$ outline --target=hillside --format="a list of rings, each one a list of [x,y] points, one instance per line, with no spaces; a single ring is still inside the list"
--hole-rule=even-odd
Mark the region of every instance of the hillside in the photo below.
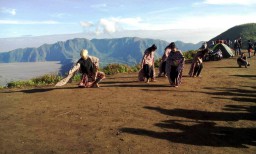
[[[45,44],[37,48],[30,48],[18,49],[8,52],[4,53],[0,53],[0,62],[8,63],[13,62],[26,62],[49,61],[66,61],[72,59],[77,60],[79,57],[79,53],[82,48],[88,49],[90,55],[96,56],[100,58],[102,64],[115,63],[122,63],[132,65],[139,63],[143,54],[144,50],[153,44],[156,44],[158,48],[156,54],[156,58],[160,57],[163,53],[164,49],[169,43],[165,41],[153,39],[146,39],[134,37],[125,37],[127,38],[109,39],[96,39],[90,40],[82,38],[78,38],[70,40],[65,41],[61,41],[53,44]],[[198,49],[201,44],[195,44],[195,45],[188,43],[187,44],[179,41],[178,46],[181,50],[190,48],[191,49]]]
[[[225,59],[220,61],[204,62],[204,68],[202,72],[202,78],[191,78],[187,76],[190,65],[186,63],[183,75],[182,85],[176,88],[169,88],[167,78],[157,78],[157,82],[146,84],[137,81],[137,74],[120,74],[109,76],[100,84],[102,88],[90,89],[77,88],[77,83],[69,83],[63,87],[39,87],[20,89],[0,89],[0,153],[153,153],[182,153],[186,154],[211,153],[226,153],[239,154],[243,153],[254,154],[256,150],[256,117],[255,90],[256,68],[255,70],[256,56],[250,58],[251,66],[247,68],[238,68],[235,58]]]
[[[250,23],[246,24],[235,26],[231,28],[226,31],[215,37],[208,41],[211,42],[213,40],[222,39],[220,40],[227,39],[231,39],[229,40],[233,41],[239,37],[241,36],[242,40],[242,44],[244,49],[248,48],[247,47],[247,41],[249,40],[256,41],[256,23]]]

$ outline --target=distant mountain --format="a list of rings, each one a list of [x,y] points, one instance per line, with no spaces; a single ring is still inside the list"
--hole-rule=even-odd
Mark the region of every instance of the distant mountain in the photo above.
[[[233,41],[241,36],[242,40],[242,46],[243,48],[247,48],[247,44],[248,40],[255,41],[256,41],[256,23],[247,23],[249,24],[244,24],[236,26],[233,27],[224,32],[219,35],[215,37],[208,41],[210,42],[214,40],[214,41],[218,39],[225,40],[230,39],[233,43]]]
[[[49,61],[65,61],[76,60],[79,58],[80,50],[84,48],[88,50],[90,55],[99,57],[102,64],[105,65],[109,63],[122,63],[132,65],[139,63],[146,48],[155,43],[158,48],[155,55],[157,59],[159,57],[163,54],[164,48],[170,43],[165,41],[156,39],[147,39],[135,37],[124,37],[126,38],[106,39],[94,39],[90,40],[83,38],[78,38],[65,41],[61,41],[53,44],[45,44],[37,48],[29,48],[19,49],[13,50],[9,52],[0,53],[0,62],[4,63],[17,62],[26,62]],[[188,43],[184,43],[180,41],[176,42],[178,48],[182,50],[187,50],[198,49],[202,43],[194,44]]]
[[[212,34],[219,34],[219,32],[221,32],[225,30],[226,29],[197,29],[199,30],[191,29],[170,29],[168,30],[125,30],[117,31],[113,33],[108,33],[96,34],[92,32],[77,33],[71,34],[57,34],[53,35],[35,36],[26,36],[6,38],[0,38],[0,52],[5,52],[14,50],[20,48],[25,48],[30,47],[32,48],[41,46],[43,44],[53,44],[59,41],[64,41],[77,38],[86,38],[90,40],[93,39],[108,39],[128,37],[152,38],[157,39],[164,40],[168,42],[172,42],[177,40],[181,40],[183,42],[196,43],[202,41],[208,40],[208,38],[212,37]]]

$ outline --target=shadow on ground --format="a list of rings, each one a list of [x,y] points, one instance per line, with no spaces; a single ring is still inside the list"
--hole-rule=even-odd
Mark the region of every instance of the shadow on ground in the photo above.
[[[201,146],[224,147],[244,148],[248,148],[248,145],[252,146],[256,146],[256,127],[251,127],[247,128],[238,126],[236,127],[235,123],[241,120],[248,121],[256,121],[256,106],[249,104],[244,103],[251,102],[253,98],[255,103],[255,90],[242,89],[236,88],[205,88],[209,91],[211,90],[215,92],[204,92],[207,94],[212,95],[216,95],[220,96],[219,99],[227,99],[231,97],[232,100],[240,99],[241,104],[237,105],[225,105],[221,112],[212,112],[195,110],[183,109],[167,109],[159,107],[145,106],[144,109],[151,110],[158,113],[165,115],[172,116],[172,120],[168,120],[162,121],[153,125],[161,128],[162,132],[147,129],[135,128],[129,128],[125,127],[120,129],[121,132],[136,135],[152,137],[153,138],[167,140],[171,142],[193,145]],[[229,124],[228,126],[220,126],[218,122],[231,123],[234,125]],[[178,120],[173,120],[176,116]],[[182,118],[183,120],[179,120]]]

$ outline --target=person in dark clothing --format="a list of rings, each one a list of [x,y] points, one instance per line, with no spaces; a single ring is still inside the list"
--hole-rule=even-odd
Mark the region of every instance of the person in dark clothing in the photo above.
[[[238,67],[245,66],[246,69],[248,65],[249,66],[250,66],[249,62],[248,62],[246,57],[244,53],[243,52],[239,58],[237,58],[237,64],[240,66]]]
[[[256,53],[256,41],[254,44],[254,57]]]
[[[98,71],[99,67],[99,60],[97,57],[91,56],[88,55],[88,51],[86,49],[82,49],[80,54],[81,56],[81,57],[77,62],[75,66],[70,70],[67,77],[58,82],[55,86],[62,86],[66,84],[75,74],[76,72],[81,71],[79,72],[83,75],[82,76],[80,83],[78,85],[79,87],[92,88],[90,87],[97,88],[99,87],[98,83],[103,79],[105,78],[105,74],[102,72]]]
[[[209,52],[209,51],[208,47],[207,49],[201,50],[196,53],[194,57],[190,68],[189,75],[191,77],[199,77],[201,72],[203,68],[203,59],[205,55]]]
[[[179,50],[178,51],[174,42],[173,41],[170,45],[171,50],[168,57],[166,61],[166,71],[169,82],[172,88],[173,87],[177,87],[181,84],[182,74],[184,67],[185,59],[182,53],[183,52]]]
[[[161,61],[159,67],[159,72],[158,77],[161,77],[161,74],[163,74],[165,78],[166,76],[167,78],[166,73],[166,63],[167,57],[168,57],[171,50],[170,45],[168,45],[165,49],[165,50],[161,59]]]
[[[239,55],[239,51],[238,46],[239,46],[238,41],[239,40],[234,40],[234,44],[235,56]]]
[[[242,43],[242,38],[240,36],[239,39],[237,41],[238,45],[237,43],[238,52],[239,50],[239,55],[241,55],[242,51],[241,53]]]
[[[251,58],[251,53],[253,49],[253,45],[251,41],[249,39],[248,42],[248,49],[247,47],[249,57],[247,58]]]

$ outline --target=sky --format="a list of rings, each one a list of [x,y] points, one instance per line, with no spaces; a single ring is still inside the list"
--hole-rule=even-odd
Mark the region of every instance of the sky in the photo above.
[[[256,0],[153,0],[131,0],[127,1],[115,0],[0,0],[0,38],[49,35],[60,34],[89,33],[96,36],[102,35],[120,33],[124,32],[124,37],[128,30],[166,30],[179,31],[181,36],[183,30],[185,32],[190,31],[186,35],[191,35],[201,33],[206,35],[199,35],[197,39],[187,36],[187,41],[197,43],[194,41],[209,39],[234,26],[247,23],[256,23]],[[169,33],[167,35],[173,35]]]

